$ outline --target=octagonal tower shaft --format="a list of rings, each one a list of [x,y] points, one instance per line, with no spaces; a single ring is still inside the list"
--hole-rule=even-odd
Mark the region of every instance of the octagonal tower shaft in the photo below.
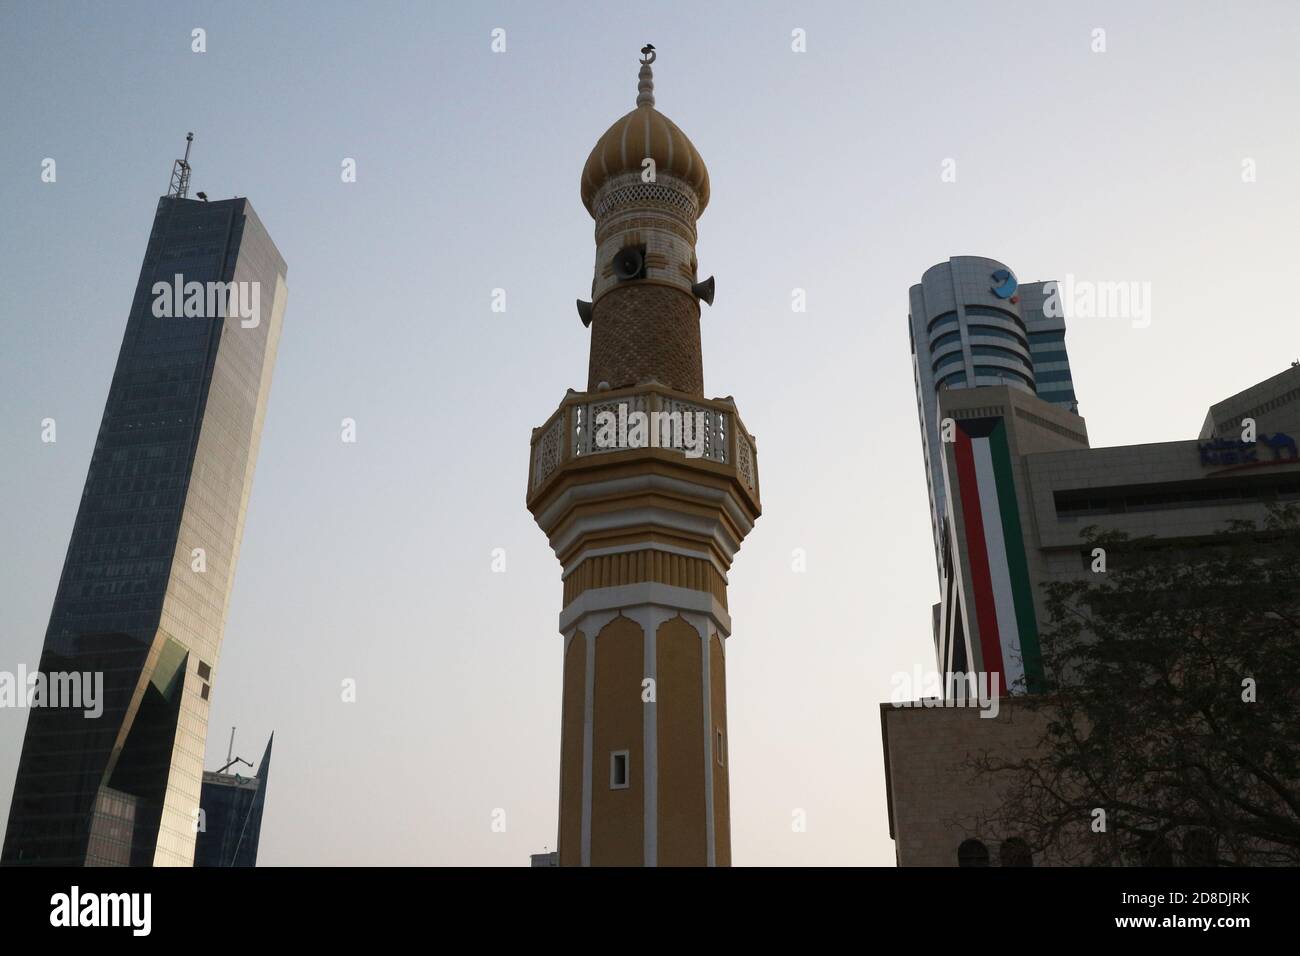
[[[733,558],[760,513],[756,446],[731,399],[704,398],[699,326],[699,299],[712,300],[712,283],[699,284],[695,254],[696,220],[710,198],[707,169],[689,139],[653,106],[652,47],[645,47],[636,108],[608,129],[591,152],[582,176],[582,201],[595,220],[596,260],[591,303],[578,303],[592,336],[587,392],[570,391],[558,409],[533,433],[527,503],[562,565],[563,686],[558,854],[561,865],[728,865],[731,861],[725,664],[730,624],[726,583]]]

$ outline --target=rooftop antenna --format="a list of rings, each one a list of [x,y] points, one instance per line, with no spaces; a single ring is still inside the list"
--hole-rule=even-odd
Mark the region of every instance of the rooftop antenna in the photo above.
[[[223,773],[232,765],[238,763],[243,763],[252,768],[254,764],[242,758],[233,757],[233,743],[236,729],[233,725],[228,751],[228,758],[227,763],[220,768],[216,773]]]
[[[191,168],[188,160],[192,143],[194,136],[193,132],[188,132],[186,140],[185,158],[175,160],[167,196],[169,198],[187,198],[190,179]]]

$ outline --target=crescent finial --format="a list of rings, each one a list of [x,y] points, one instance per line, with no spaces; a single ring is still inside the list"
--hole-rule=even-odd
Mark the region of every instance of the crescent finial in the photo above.
[[[656,52],[653,44],[647,43],[642,49],[641,68],[639,73],[638,94],[636,101],[637,107],[644,106],[654,107],[655,103],[653,91],[653,80],[651,65],[656,60]]]

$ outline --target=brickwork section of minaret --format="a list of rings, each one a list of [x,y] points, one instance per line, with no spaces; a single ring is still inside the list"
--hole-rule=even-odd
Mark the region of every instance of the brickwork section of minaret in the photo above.
[[[677,390],[699,396],[703,396],[703,375],[699,327],[700,309],[693,299],[672,288],[643,282],[622,288],[613,289],[595,304],[591,338],[588,390],[594,391],[604,382],[614,389],[657,381]]]

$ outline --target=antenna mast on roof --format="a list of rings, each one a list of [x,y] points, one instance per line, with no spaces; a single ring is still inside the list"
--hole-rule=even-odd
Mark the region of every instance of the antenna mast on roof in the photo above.
[[[232,731],[228,751],[228,755],[227,763],[220,768],[216,773],[223,773],[232,765],[238,763],[243,763],[253,769],[253,764],[245,759],[233,756],[233,744],[236,728],[232,726]]]
[[[184,158],[175,160],[167,196],[169,198],[187,198],[190,179],[191,168],[188,160],[192,143],[194,136],[193,132],[188,132],[186,139],[186,148]]]

